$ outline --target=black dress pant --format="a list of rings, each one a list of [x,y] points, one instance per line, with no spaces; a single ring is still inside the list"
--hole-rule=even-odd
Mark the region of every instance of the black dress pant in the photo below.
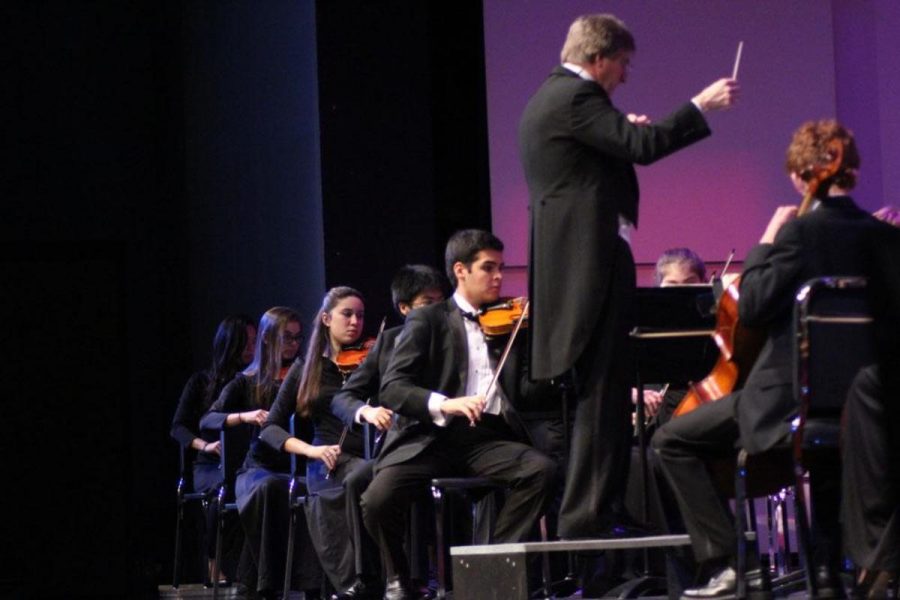
[[[356,576],[368,581],[378,580],[380,576],[380,563],[377,546],[365,528],[362,517],[361,502],[362,495],[368,487],[374,476],[374,461],[370,460],[358,465],[346,475],[343,483],[346,495],[345,516],[353,548],[353,562]]]
[[[499,438],[495,432],[483,426],[472,427],[455,419],[439,436],[420,453],[408,461],[377,469],[374,479],[362,497],[362,512],[365,526],[380,548],[387,577],[409,578],[408,561],[403,550],[405,523],[412,500],[420,496],[432,478],[446,476],[485,476],[504,481],[508,486],[506,501],[496,523],[494,535],[495,542],[513,542],[525,539],[551,499],[556,470],[552,460],[528,445]]]
[[[716,401],[703,405],[691,412],[673,419],[656,431],[651,440],[651,445],[659,459],[660,465],[670,484],[679,506],[686,529],[690,535],[695,556],[698,561],[707,561],[735,556],[736,539],[730,510],[721,497],[709,472],[708,461],[736,456],[735,445],[739,437],[739,428],[735,416],[735,405],[740,391]]]
[[[559,535],[564,538],[592,537],[610,529],[624,515],[623,498],[627,479],[631,441],[630,412],[630,391],[633,369],[628,334],[633,322],[632,310],[635,286],[634,262],[628,244],[619,239],[611,286],[605,302],[598,302],[599,321],[582,355],[576,362],[573,372],[576,386],[577,400],[565,486],[559,517]]]
[[[236,482],[236,498],[240,519],[256,570],[256,590],[265,593],[275,592],[282,589],[286,562],[288,533],[290,519],[288,502],[289,474],[270,470],[260,467],[252,467],[239,472]],[[319,588],[321,584],[321,568],[308,533],[305,521],[302,515],[298,524],[293,567],[292,589],[310,590]],[[252,583],[241,579],[244,584]]]
[[[896,405],[896,390],[889,394],[876,368],[871,367],[861,370],[851,387],[845,410],[845,426],[843,444],[843,503],[842,508],[844,539],[847,552],[856,565],[871,570],[900,571],[900,465],[900,425],[897,418],[900,409]]]
[[[339,591],[349,588],[354,582],[358,573],[355,566],[353,538],[353,523],[347,519],[350,501],[344,482],[355,472],[361,469],[365,470],[370,462],[349,453],[345,453],[340,456],[333,472],[327,478],[328,470],[322,461],[308,461],[307,466],[307,485],[311,494],[306,504],[306,517],[312,542],[323,569],[334,588]]]
[[[680,509],[685,526],[691,537],[695,558],[702,562],[732,559],[736,553],[736,540],[732,515],[728,505],[710,473],[711,463],[725,459],[732,464],[736,457],[740,432],[736,416],[736,405],[740,401],[741,391],[737,391],[719,400],[702,405],[690,413],[671,419],[655,433],[651,440],[651,445],[658,457],[663,471],[671,486]],[[835,469],[819,467],[811,473],[811,497],[813,508],[811,532],[814,547],[813,558],[816,565],[838,568],[840,542],[836,487],[838,479]],[[754,564],[758,555],[752,553],[748,558]],[[779,394],[773,389],[773,396]]]

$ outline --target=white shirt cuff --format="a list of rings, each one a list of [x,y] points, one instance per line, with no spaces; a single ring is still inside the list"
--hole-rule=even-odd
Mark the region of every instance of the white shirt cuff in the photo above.
[[[447,419],[441,411],[440,407],[443,402],[447,400],[447,397],[441,394],[432,392],[432,393],[428,401],[428,409],[434,424],[440,427],[445,427],[447,424]]]
[[[357,410],[354,416],[354,422],[358,424],[362,424],[363,422],[361,415],[362,415],[362,411],[367,407],[364,405]]]

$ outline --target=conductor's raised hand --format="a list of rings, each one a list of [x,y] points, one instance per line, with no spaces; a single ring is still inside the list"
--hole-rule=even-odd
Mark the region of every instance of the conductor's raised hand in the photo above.
[[[627,113],[626,117],[629,122],[636,125],[647,125],[651,124],[650,118],[646,115],[642,114],[640,115],[632,113]]]
[[[737,101],[740,91],[740,87],[737,80],[729,78],[722,78],[708,86],[693,98],[692,100],[699,108],[703,112],[726,109],[734,105]]]
[[[482,413],[485,407],[485,397],[480,395],[468,396],[448,399],[440,405],[441,412],[447,417],[457,415],[466,417],[472,426],[479,421]]]

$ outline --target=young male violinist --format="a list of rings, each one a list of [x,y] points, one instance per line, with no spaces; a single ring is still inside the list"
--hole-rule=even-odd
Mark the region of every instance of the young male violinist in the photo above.
[[[698,561],[702,561],[709,579],[706,584],[686,590],[682,597],[690,600],[733,597],[736,587],[735,564],[736,542],[731,516],[713,484],[706,462],[734,455],[736,443],[753,455],[786,440],[799,404],[793,392],[793,360],[792,309],[796,290],[811,278],[830,275],[865,275],[868,264],[866,245],[878,223],[869,215],[857,207],[846,193],[855,185],[860,160],[852,134],[833,120],[806,123],[795,132],[787,151],[786,168],[799,193],[813,193],[808,187],[815,169],[831,160],[830,144],[840,144],[844,156],[834,175],[827,177],[815,192],[814,210],[798,218],[796,206],[778,207],[758,245],[747,254],[740,284],[739,317],[743,325],[766,330],[767,340],[742,389],[684,415],[675,417],[656,432],[651,443],[673,488]],[[829,535],[838,530],[835,511],[818,510],[819,519],[830,515],[835,521],[830,528],[813,523],[813,534],[822,536],[815,542],[816,578],[821,595],[843,596],[843,591],[834,574],[840,554],[839,543]],[[749,565],[748,596],[759,599],[772,597],[766,570],[760,570],[758,563]],[[818,493],[824,492],[814,472],[812,483],[814,504]],[[751,552],[750,561],[758,561],[758,556]]]
[[[383,331],[363,362],[353,373],[332,401],[331,411],[350,427],[366,422],[375,426],[382,435],[391,426],[391,410],[375,408],[378,402],[370,403],[370,399],[377,399],[382,377],[403,326],[397,326]],[[381,597],[380,568],[376,547],[363,526],[359,499],[373,478],[373,464],[371,460],[365,467],[357,469],[345,479],[347,521],[352,540],[357,580],[348,588],[334,595],[332,600],[376,599]],[[446,284],[444,278],[438,270],[426,265],[405,265],[395,275],[391,284],[392,303],[399,314],[404,318],[414,309],[444,301]]]
[[[361,498],[365,526],[379,545],[387,578],[385,598],[392,600],[413,598],[408,582],[409,570],[403,548],[403,522],[412,497],[425,489],[430,478],[442,476],[487,476],[509,484],[508,496],[495,525],[494,540],[507,543],[525,538],[551,498],[557,468],[551,459],[523,442],[527,436],[506,392],[516,387],[517,361],[508,362],[495,387],[488,391],[497,366],[477,321],[477,312],[500,297],[503,261],[503,243],[489,232],[466,229],[453,235],[446,245],[445,260],[447,271],[456,288],[452,299],[411,312],[382,381],[380,401],[399,417],[375,463],[375,478]]]

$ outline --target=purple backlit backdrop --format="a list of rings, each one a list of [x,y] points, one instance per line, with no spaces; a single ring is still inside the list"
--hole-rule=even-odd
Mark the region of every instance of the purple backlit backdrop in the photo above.
[[[524,105],[556,63],[568,26],[577,14],[609,12],[624,20],[636,37],[637,49],[627,83],[616,90],[613,101],[620,109],[661,119],[716,78],[731,74],[738,41],[745,41],[739,76],[743,94],[734,110],[709,115],[713,136],[653,165],[637,168],[641,187],[640,227],[632,245],[637,263],[652,263],[666,247],[689,245],[708,261],[722,261],[733,247],[739,261],[758,239],[776,206],[798,201],[783,171],[784,150],[793,130],[804,120],[836,116],[856,132],[863,160],[862,179],[855,195],[859,203],[869,209],[900,200],[884,195],[882,179],[890,176],[898,158],[898,130],[887,108],[897,106],[898,61],[884,59],[898,55],[897,27],[900,22],[900,3],[889,0],[846,2],[759,0],[752,2],[621,0],[604,2],[576,0],[538,1],[484,0],[485,45],[493,223],[495,232],[507,243],[506,261],[513,268],[512,292],[524,292],[522,268],[527,262],[528,216],[527,192],[518,158],[516,128]]]

